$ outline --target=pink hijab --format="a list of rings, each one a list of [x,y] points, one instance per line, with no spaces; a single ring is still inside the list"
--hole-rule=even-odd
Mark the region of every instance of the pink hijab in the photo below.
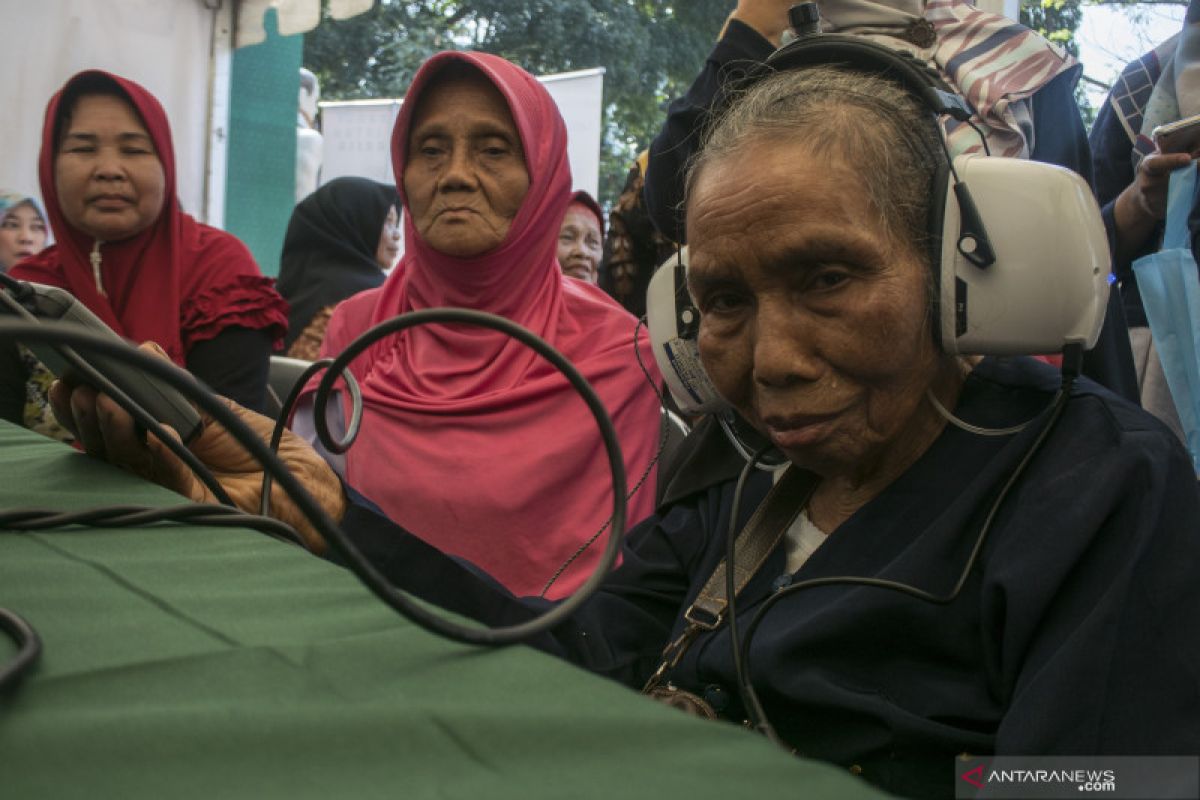
[[[351,365],[362,387],[366,409],[361,433],[346,457],[346,480],[394,521],[448,553],[477,564],[518,595],[538,594],[561,566],[604,525],[612,510],[612,488],[605,454],[595,421],[565,378],[524,345],[483,327],[425,326],[377,342]],[[384,285],[349,299],[334,311],[321,355],[337,354],[369,326],[411,310],[450,306],[474,308],[500,314],[529,328],[567,356],[595,388],[617,427],[631,490],[656,453],[659,425],[656,395],[637,365],[634,349],[636,320],[596,287],[562,277],[556,258],[556,241],[571,189],[565,126],[551,97],[532,76],[503,59],[486,54],[447,52],[431,57],[416,74],[395,126],[391,145],[395,175],[405,205],[403,183],[409,128],[421,97],[448,63],[462,61],[478,69],[505,97],[522,141],[531,185],[502,245],[478,257],[457,258],[434,251],[414,228],[411,213],[404,213],[406,253]],[[562,598],[587,578],[603,550],[603,539],[590,546],[554,583],[547,596]],[[653,512],[653,470],[629,504],[630,523]],[[644,334],[637,343],[656,383],[659,379]]]

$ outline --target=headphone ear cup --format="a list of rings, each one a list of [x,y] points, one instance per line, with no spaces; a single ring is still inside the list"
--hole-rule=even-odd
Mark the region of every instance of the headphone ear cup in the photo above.
[[[968,183],[980,217],[986,219],[996,262],[980,268],[959,250],[960,206],[952,196],[945,198],[940,280],[940,320],[943,351],[953,354],[1002,356],[1059,352],[1068,343],[1079,343],[1087,350],[1096,344],[1107,307],[1110,260],[1106,234],[1099,209],[1088,184],[1078,174],[1061,167],[1028,160],[970,154],[954,159],[960,182]]]
[[[954,297],[943,297],[944,273],[948,270],[953,271],[954,263],[945,264],[943,254],[945,241],[954,241],[957,236],[957,220],[946,213],[948,200],[952,195],[953,176],[948,163],[940,160],[930,182],[930,200],[927,224],[927,256],[931,271],[930,318],[933,322],[935,342],[940,350],[945,350],[942,339],[943,331],[947,329],[945,315],[955,314]],[[948,226],[953,226],[954,230],[948,230]],[[949,329],[954,329],[952,324]]]
[[[687,293],[686,282],[687,247],[657,267],[647,289],[647,324],[653,353],[661,374],[678,408],[687,415],[702,414],[727,409],[727,404],[717,393],[700,360],[697,339],[699,313]]]

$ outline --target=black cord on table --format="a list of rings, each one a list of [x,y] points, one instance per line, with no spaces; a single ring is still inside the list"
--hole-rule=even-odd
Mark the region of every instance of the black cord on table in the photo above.
[[[13,686],[26,675],[39,660],[42,650],[42,642],[38,634],[28,622],[14,612],[0,607],[0,627],[12,640],[17,645],[18,651],[15,656],[0,666],[0,691],[5,691]]]
[[[29,508],[0,511],[0,530],[28,532],[56,529],[74,526],[105,527],[115,528],[151,525],[168,522],[219,527],[251,528],[288,542],[303,545],[303,540],[292,527],[277,519],[249,514],[225,505],[190,503],[165,507],[123,506],[96,507],[80,511],[66,512],[50,509]]]

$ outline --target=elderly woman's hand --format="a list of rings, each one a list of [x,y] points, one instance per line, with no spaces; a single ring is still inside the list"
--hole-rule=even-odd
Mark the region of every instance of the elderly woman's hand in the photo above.
[[[100,394],[88,386],[75,386],[56,380],[49,395],[57,419],[76,435],[86,451],[198,502],[217,502],[213,494],[169,448],[152,435],[139,435],[134,420],[107,395]],[[188,448],[206,465],[239,508],[250,513],[258,513],[263,474],[262,466],[243,449],[229,432],[202,411],[203,429]],[[277,454],[333,519],[340,522],[347,503],[339,480],[327,463],[301,438],[286,430]],[[322,553],[326,544],[276,482],[272,488],[271,515],[297,529],[311,550]],[[226,399],[228,406],[264,441],[269,440],[274,422]],[[145,343],[141,349],[167,358],[155,343]]]

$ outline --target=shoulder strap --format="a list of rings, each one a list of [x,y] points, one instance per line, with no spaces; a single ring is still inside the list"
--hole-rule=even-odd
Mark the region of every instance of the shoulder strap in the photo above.
[[[734,571],[735,597],[739,595],[778,544],[787,530],[806,504],[816,484],[815,477],[810,473],[789,466],[785,473],[773,487],[748,521],[736,540]],[[687,621],[710,630],[721,625],[728,602],[726,595],[726,561],[722,560],[684,615]]]
[[[807,503],[817,483],[817,478],[811,473],[789,466],[781,479],[776,483],[748,521],[736,540],[734,558],[734,596],[739,595],[778,544],[786,531]],[[726,594],[726,560],[722,560],[684,614],[687,624],[682,634],[664,649],[663,660],[642,691],[648,693],[658,686],[666,672],[675,666],[700,632],[715,630],[723,623],[728,601]]]

